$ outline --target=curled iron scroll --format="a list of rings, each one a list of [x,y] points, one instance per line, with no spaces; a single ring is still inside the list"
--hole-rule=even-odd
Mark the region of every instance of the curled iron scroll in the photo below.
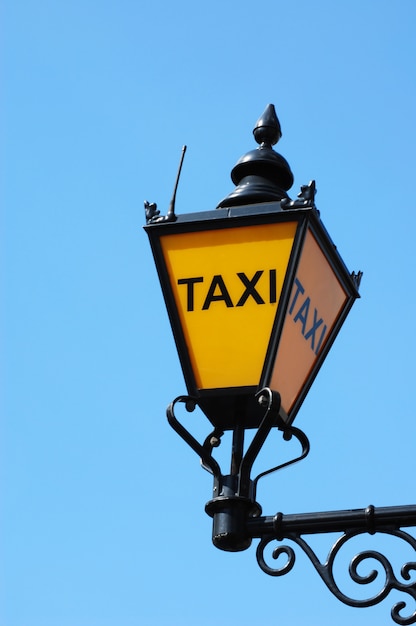
[[[416,572],[416,561],[411,561],[404,564],[401,569],[401,575],[404,580],[410,582],[403,582],[396,577],[391,564],[387,557],[377,551],[371,550],[362,551],[353,558],[349,565],[349,574],[352,580],[361,585],[368,584],[375,581],[379,574],[377,570],[372,570],[366,575],[359,574],[357,570],[359,565],[368,559],[373,559],[379,564],[385,575],[384,584],[377,594],[369,598],[361,600],[353,599],[342,592],[335,581],[333,568],[336,557],[343,546],[351,539],[365,533],[361,531],[345,532],[333,545],[329,552],[326,562],[321,563],[315,553],[306,541],[297,534],[286,533],[284,538],[292,541],[298,545],[308,557],[325,584],[337,599],[352,607],[368,607],[376,605],[385,599],[391,591],[396,590],[405,593],[416,602],[416,580],[411,581],[411,571]],[[291,571],[295,562],[295,551],[292,546],[284,545],[277,546],[272,553],[273,558],[277,560],[284,554],[287,560],[278,567],[272,567],[265,562],[265,550],[271,542],[278,540],[276,536],[268,535],[262,538],[258,546],[256,555],[259,566],[266,573],[272,576],[282,576]],[[411,615],[404,617],[401,613],[407,606],[406,601],[400,601],[391,608],[391,618],[397,624],[404,626],[416,623],[416,609]],[[404,541],[416,551],[416,538],[401,530],[384,530],[382,534],[392,535]]]

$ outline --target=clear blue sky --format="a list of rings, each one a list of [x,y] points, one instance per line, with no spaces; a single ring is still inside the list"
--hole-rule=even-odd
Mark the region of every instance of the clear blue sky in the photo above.
[[[268,103],[274,103],[284,132],[278,149],[290,163],[295,179],[292,196],[311,179],[316,179],[321,216],[350,270],[364,270],[361,294],[295,422],[308,434],[313,449],[306,461],[264,480],[258,495],[266,514],[414,503],[415,388],[415,211],[416,7],[414,0],[282,1],[213,0],[208,3],[129,0],[4,0],[2,8],[2,343],[4,387],[1,422],[0,626],[248,626],[257,623],[327,626],[388,624],[391,605],[402,598],[394,595],[375,608],[352,610],[333,598],[302,554],[290,574],[277,580],[263,574],[256,564],[254,547],[242,554],[221,553],[210,544],[211,522],[203,510],[211,495],[211,479],[199,466],[198,459],[168,427],[164,409],[185,387],[145,232],[143,200],[156,201],[163,213],[169,204],[182,144],[189,145],[177,198],[177,213],[211,209],[234,188],[228,174],[240,156],[255,146],[251,128]],[[266,467],[283,460],[286,450],[278,443],[266,452]],[[382,549],[389,544],[381,537],[370,545]],[[333,537],[320,546],[323,559]]]

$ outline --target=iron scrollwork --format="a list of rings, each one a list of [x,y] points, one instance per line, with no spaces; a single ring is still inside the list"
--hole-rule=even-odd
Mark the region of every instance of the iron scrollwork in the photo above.
[[[257,393],[258,402],[265,410],[264,416],[248,448],[244,451],[244,429],[236,427],[233,433],[233,459],[234,469],[230,475],[224,476],[218,463],[212,455],[214,449],[219,446],[224,432],[218,425],[200,444],[175,417],[175,406],[179,403],[184,404],[187,412],[193,412],[198,404],[198,399],[190,396],[179,396],[168,406],[167,415],[170,425],[200,457],[202,467],[213,475],[213,499],[207,503],[205,511],[213,518],[213,543],[222,550],[238,551],[247,549],[255,538],[260,539],[256,554],[258,564],[265,574],[277,577],[285,575],[293,569],[296,560],[295,549],[297,545],[308,558],[327,587],[336,598],[348,606],[359,608],[373,606],[381,602],[393,591],[404,593],[407,600],[412,599],[416,602],[416,575],[412,577],[416,570],[416,558],[405,563],[401,568],[401,580],[395,573],[392,564],[386,556],[378,551],[370,549],[362,550],[349,561],[348,571],[351,582],[364,586],[381,580],[381,588],[376,594],[364,599],[354,599],[341,590],[335,579],[334,566],[338,568],[344,558],[338,555],[347,542],[365,534],[390,536],[399,539],[412,549],[416,556],[416,538],[402,529],[416,526],[416,505],[375,508],[371,505],[362,509],[293,514],[288,515],[281,513],[271,516],[261,516],[261,507],[256,501],[257,482],[264,476],[305,458],[309,451],[309,441],[303,432],[292,426],[287,426],[275,419],[279,409],[279,397],[267,387]],[[261,473],[252,481],[250,475],[253,464],[268,434],[275,426],[282,432],[284,440],[296,439],[301,445],[302,451],[297,457]],[[304,537],[326,533],[341,533],[330,549],[325,562],[321,561]],[[407,601],[399,601],[391,608],[391,619],[401,626],[416,624],[416,608],[410,616],[402,615],[407,607]],[[378,567],[363,575],[357,570],[370,560],[374,560]],[[269,558],[280,562],[273,567],[266,562],[266,549]],[[272,543],[279,542],[270,556],[269,550]],[[285,541],[291,541],[296,546],[288,545]]]
[[[268,388],[264,388],[256,394],[259,403],[265,410],[264,416],[247,450],[243,451],[244,441],[244,429],[235,428],[234,433],[236,446],[241,448],[238,453],[239,461],[236,471],[236,476],[238,487],[238,496],[249,496],[254,501],[259,480],[265,476],[287,467],[304,459],[310,451],[310,445],[307,436],[299,429],[276,421],[280,405],[280,396]],[[220,493],[220,486],[223,482],[224,477],[218,464],[212,455],[214,449],[220,445],[224,431],[218,426],[207,436],[202,444],[181,424],[175,415],[175,408],[177,404],[184,404],[188,413],[193,412],[198,404],[198,398],[184,395],[178,397],[167,407],[167,418],[170,425],[177,433],[199,456],[203,468],[214,476],[214,492]],[[251,481],[250,474],[254,463],[266,438],[272,429],[277,427],[282,432],[284,441],[289,441],[293,438],[299,442],[302,448],[301,453],[296,457],[260,473],[255,479]]]
[[[290,540],[299,546],[308,557],[323,581],[334,596],[343,603],[353,607],[360,608],[373,606],[384,600],[392,590],[396,590],[407,594],[416,601],[416,581],[406,583],[399,580],[395,575],[392,564],[383,554],[374,550],[366,550],[362,551],[352,558],[349,565],[349,574],[352,581],[361,585],[365,585],[374,582],[379,575],[378,571],[373,569],[366,575],[358,574],[358,566],[369,559],[375,560],[381,567],[385,575],[384,584],[378,593],[367,599],[353,599],[341,591],[335,580],[334,573],[334,566],[335,560],[341,548],[351,539],[368,531],[366,530],[345,531],[333,545],[329,552],[326,562],[322,563],[300,533],[285,532],[284,536],[267,535],[262,538],[257,548],[257,561],[262,571],[272,576],[282,576],[291,571],[295,563],[295,549],[289,545],[281,545],[276,547],[271,555],[276,560],[282,556],[286,556],[286,562],[279,567],[272,567],[266,563],[265,551],[271,542],[276,541]],[[405,617],[400,614],[407,605],[404,600],[395,604],[391,610],[391,618],[397,624],[404,626],[416,623],[416,610],[409,616]],[[399,529],[385,529],[378,532],[396,537],[404,541],[416,552],[416,541],[414,537]],[[416,562],[412,561],[404,564],[401,569],[401,576],[406,582],[411,580],[411,571],[416,571]],[[280,513],[275,518],[275,526],[279,527],[279,517]]]

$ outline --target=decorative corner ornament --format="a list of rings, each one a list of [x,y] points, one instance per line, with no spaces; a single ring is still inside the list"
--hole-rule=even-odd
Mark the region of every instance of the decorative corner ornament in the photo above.
[[[315,200],[315,196],[317,192],[315,180],[311,180],[308,185],[302,185],[300,193],[297,196],[298,199],[292,200],[289,198],[284,198],[280,201],[280,205],[282,209],[311,208],[316,210]]]
[[[144,202],[145,215],[146,219],[146,224],[153,223],[160,214],[160,210],[157,209],[157,204],[155,203],[149,203],[146,199]]]

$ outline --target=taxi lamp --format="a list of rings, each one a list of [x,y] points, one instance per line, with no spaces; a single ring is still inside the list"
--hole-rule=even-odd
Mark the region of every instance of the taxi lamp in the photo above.
[[[271,147],[281,138],[281,128],[273,105],[268,105],[252,131],[258,147],[241,157],[230,174],[236,188],[213,210],[175,215],[175,197],[186,148],[183,148],[172,200],[167,215],[161,216],[156,205],[145,202],[146,226],[188,392],[172,401],[167,412],[169,423],[200,457],[203,466],[214,477],[213,498],[206,506],[206,511],[213,519],[213,544],[226,551],[246,550],[256,536],[261,539],[257,552],[258,564],[267,573],[279,577],[294,567],[294,549],[288,545],[277,548],[273,557],[286,554],[286,566],[272,568],[265,562],[264,549],[273,540],[291,539],[305,551],[332,593],[350,606],[370,606],[384,599],[390,589],[401,589],[416,598],[416,583],[405,585],[396,579],[387,560],[368,551],[356,556],[350,572],[354,581],[364,583],[374,581],[374,572],[366,578],[359,577],[354,568],[365,558],[376,558],[386,571],[386,584],[381,593],[367,601],[349,599],[339,590],[333,578],[332,562],[344,541],[359,533],[377,531],[397,535],[416,550],[416,539],[398,529],[416,524],[416,506],[305,514],[264,517],[256,498],[257,483],[263,476],[304,458],[309,453],[309,443],[305,434],[292,424],[348,313],[357,297],[362,273],[349,273],[321,220],[315,202],[315,181],[303,186],[295,200],[286,194],[293,184],[293,175],[286,160]],[[281,431],[284,440],[296,438],[302,447],[298,457],[251,478],[252,467],[271,429]],[[190,413],[197,405],[211,423],[213,429],[202,444],[176,419],[175,406],[182,402]],[[325,564],[321,564],[301,534],[343,531],[344,535],[333,547]],[[232,431],[231,470],[224,476],[213,454],[225,431]],[[416,624],[416,613],[405,619],[399,613],[406,604],[401,602],[392,609],[392,619],[400,624]],[[250,444],[245,446],[246,430],[252,433]],[[416,569],[416,562],[404,566]]]

